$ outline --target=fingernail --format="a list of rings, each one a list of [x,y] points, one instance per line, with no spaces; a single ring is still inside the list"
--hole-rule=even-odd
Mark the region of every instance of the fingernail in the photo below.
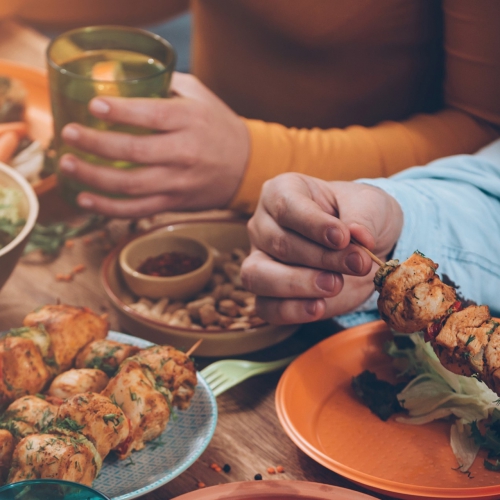
[[[77,199],[78,205],[83,208],[90,208],[94,206],[94,203],[92,199],[88,197],[84,196],[79,196]]]
[[[316,312],[317,305],[317,301],[315,300],[308,300],[310,301],[305,301],[304,308],[305,306],[305,310],[309,315],[314,316]]]
[[[103,100],[96,98],[98,99],[94,99],[90,102],[89,109],[93,112],[94,112],[98,114],[105,114],[109,113],[110,109],[110,105],[106,102]]]
[[[69,156],[64,155],[61,159],[59,163],[59,166],[61,170],[65,172],[70,173],[74,172],[76,169],[76,162],[74,158],[70,156]]]
[[[322,272],[317,275],[316,281],[316,285],[321,289],[328,292],[332,292],[335,287],[335,283],[336,279],[334,274],[330,272]]]
[[[61,134],[64,139],[72,141],[77,141],[80,136],[80,134],[77,128],[73,126],[69,125],[69,126],[64,127]]]
[[[353,252],[347,256],[345,261],[346,265],[349,269],[355,273],[359,273],[362,271],[363,263],[361,256],[357,253]]]
[[[343,232],[339,229],[335,227],[331,227],[327,229],[326,234],[327,239],[332,245],[336,246],[340,246],[343,242],[344,238]]]

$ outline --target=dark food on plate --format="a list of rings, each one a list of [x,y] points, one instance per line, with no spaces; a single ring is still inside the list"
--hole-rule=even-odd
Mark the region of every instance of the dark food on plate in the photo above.
[[[143,349],[103,339],[108,329],[107,320],[88,309],[62,305],[49,305],[40,308],[27,315],[23,327],[10,330],[0,341],[0,403],[4,406],[9,405],[0,418],[0,483],[43,478],[62,479],[91,485],[99,472],[105,457],[113,450],[121,460],[128,457],[132,451],[144,448],[145,443],[158,437],[166,427],[173,406],[184,410],[189,406],[197,381],[196,372],[192,360],[185,354],[169,346],[155,346]],[[99,356],[103,369],[106,364],[114,376],[110,379],[104,371],[96,368],[71,368],[77,359],[80,365],[99,362]]]
[[[10,78],[6,76],[0,76],[0,123],[11,122],[16,122],[23,121],[24,117],[25,108],[26,90],[23,84],[19,80]]]
[[[463,304],[458,298],[454,288],[443,283],[436,273],[438,265],[417,251],[401,265],[397,260],[389,261],[377,271],[374,281],[376,288],[380,293],[378,305],[381,316],[391,328],[399,332],[408,333],[424,331],[426,341],[430,341],[443,366],[454,373],[467,376],[475,375],[496,393],[500,393],[500,323],[492,319],[487,305],[471,305],[464,308]]]

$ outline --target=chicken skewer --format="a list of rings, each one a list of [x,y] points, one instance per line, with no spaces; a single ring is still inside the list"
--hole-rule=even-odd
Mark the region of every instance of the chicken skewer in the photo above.
[[[30,478],[58,478],[91,484],[107,454],[113,449],[120,459],[126,458],[134,450],[141,450],[146,442],[158,437],[168,424],[172,404],[184,410],[189,405],[197,380],[193,362],[188,355],[169,347],[154,347],[143,349],[102,338],[107,332],[107,322],[87,309],[59,305],[43,307],[26,316],[23,328],[13,329],[0,343],[0,403],[4,406],[14,400],[0,419],[0,481],[4,480],[9,467],[8,483]],[[76,366],[100,365],[112,375],[119,366],[118,373],[110,380],[105,372],[96,368],[80,368],[62,371],[61,367],[70,367],[74,362]],[[52,378],[46,400],[34,395],[42,391]]]
[[[467,376],[475,375],[495,392],[500,393],[500,323],[492,319],[487,306],[470,305],[464,308],[453,287],[443,283],[436,273],[438,265],[417,251],[411,257],[401,264],[397,261],[389,261],[377,271],[374,280],[376,288],[380,293],[378,300],[378,306],[381,316],[391,328],[402,333],[410,333],[423,330],[425,340],[430,342],[442,364],[449,370],[457,374]]]

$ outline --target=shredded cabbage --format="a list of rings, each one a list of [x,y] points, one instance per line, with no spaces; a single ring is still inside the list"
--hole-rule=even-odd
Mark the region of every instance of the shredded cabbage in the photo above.
[[[500,401],[497,395],[482,382],[473,377],[467,377],[454,374],[443,367],[439,361],[430,344],[424,342],[422,333],[414,333],[410,337],[415,345],[415,349],[398,349],[393,341],[386,348],[387,353],[396,358],[402,358],[406,360],[406,366],[402,373],[416,375],[402,391],[397,396],[401,406],[408,411],[408,417],[397,417],[396,421],[407,424],[422,425],[437,419],[455,416],[457,421],[451,426],[450,443],[459,465],[461,471],[466,472],[472,464],[479,449],[472,438],[469,424],[475,421],[479,422],[489,417]]]

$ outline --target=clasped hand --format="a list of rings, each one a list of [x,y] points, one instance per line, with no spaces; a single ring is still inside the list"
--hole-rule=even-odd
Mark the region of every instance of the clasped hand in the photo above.
[[[290,173],[281,175],[265,183],[256,211],[248,225],[252,251],[243,264],[241,274],[245,287],[257,295],[257,314],[273,324],[305,323],[346,313],[361,305],[374,291],[373,277],[377,267],[363,249],[351,242],[351,237],[372,251],[384,261],[392,250],[401,232],[403,221],[402,210],[395,199],[380,189],[363,183],[345,182],[328,182],[300,174]]]

